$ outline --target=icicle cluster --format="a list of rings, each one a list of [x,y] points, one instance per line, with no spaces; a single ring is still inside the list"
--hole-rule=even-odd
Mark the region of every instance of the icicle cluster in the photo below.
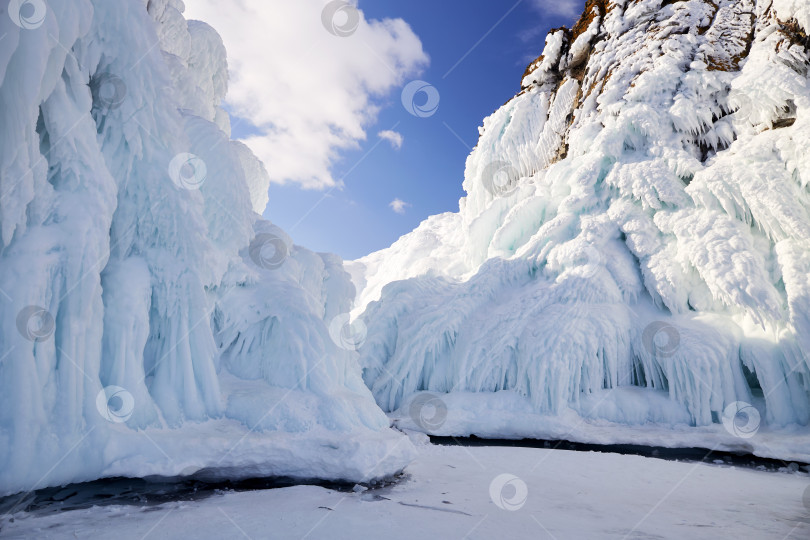
[[[736,402],[753,403],[762,413],[763,428],[810,422],[810,91],[808,87],[810,6],[799,0],[590,0],[574,29],[556,29],[547,36],[544,53],[525,72],[521,93],[484,121],[480,141],[468,160],[459,213],[434,216],[390,248],[351,263],[370,337],[362,352],[365,379],[384,410],[395,410],[417,391],[490,393],[505,390],[525,396],[539,413],[558,415],[572,409],[582,416],[628,423],[688,423],[695,427],[720,423],[726,408]],[[643,388],[649,407],[664,394],[676,405],[670,414],[657,418],[642,404],[608,414],[589,398],[605,389]]]
[[[245,146],[229,140],[229,119],[220,106],[227,87],[226,53],[218,34],[204,23],[184,20],[181,0],[74,0],[11,2],[0,18],[0,326],[0,494],[110,475],[189,474],[204,468],[226,470],[230,476],[268,474],[364,480],[398,471],[408,462],[408,444],[402,445],[363,383],[355,358],[330,337],[329,322],[349,309],[355,291],[339,259],[297,248],[282,231],[259,217],[267,202],[268,177],[262,165]]]

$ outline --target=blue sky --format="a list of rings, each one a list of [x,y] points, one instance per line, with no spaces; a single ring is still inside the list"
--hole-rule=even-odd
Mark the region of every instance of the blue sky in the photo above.
[[[461,0],[386,2],[361,0],[359,6],[367,19],[401,18],[409,24],[430,58],[430,64],[417,78],[436,86],[441,97],[438,112],[429,118],[418,118],[408,113],[401,103],[401,87],[393,89],[387,96],[375,100],[381,108],[375,123],[366,126],[367,137],[357,149],[341,150],[331,169],[334,180],[343,180],[343,187],[305,190],[297,183],[271,184],[269,206],[264,216],[286,229],[296,243],[313,250],[337,253],[346,259],[354,259],[390,245],[430,215],[458,210],[458,199],[464,195],[461,188],[466,158],[477,141],[478,129],[483,120],[517,92],[524,67],[541,52],[548,29],[564,25],[571,27],[585,0],[554,2],[554,13],[542,8],[543,0],[497,2],[492,0]],[[376,135],[382,130],[395,130],[403,135],[404,143],[399,151]],[[251,135],[252,129],[248,123],[234,118],[233,138]],[[397,213],[389,205],[395,198],[407,202],[402,213]]]

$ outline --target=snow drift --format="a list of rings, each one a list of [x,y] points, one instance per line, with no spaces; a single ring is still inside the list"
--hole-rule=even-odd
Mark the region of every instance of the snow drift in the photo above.
[[[181,0],[73,0],[69,2],[12,1],[0,20],[0,298],[0,494],[112,475],[226,474],[230,476],[269,474],[364,481],[391,474],[405,467],[412,449],[407,439],[389,429],[389,422],[364,385],[354,352],[332,339],[327,325],[350,309],[355,289],[337,257],[312,253],[294,245],[285,233],[257,215],[266,207],[268,178],[263,166],[244,145],[229,140],[229,119],[219,106],[227,89],[226,54],[217,33],[204,23],[184,20]]]
[[[810,94],[808,83],[810,12],[807,2],[738,0],[590,0],[575,27],[550,31],[542,55],[527,68],[519,94],[484,121],[478,146],[468,158],[460,211],[432,217],[391,247],[348,265],[358,287],[368,338],[361,352],[364,376],[379,404],[409,426],[441,434],[574,437],[606,441],[609,430],[587,432],[588,426],[614,426],[615,440],[631,441],[641,432],[625,429],[636,425],[656,429],[678,426],[681,443],[738,447],[764,454],[810,459],[810,366]],[[432,412],[423,419],[410,398],[421,391],[434,392]],[[516,411],[533,422],[506,422]],[[680,444],[661,435],[661,444]]]

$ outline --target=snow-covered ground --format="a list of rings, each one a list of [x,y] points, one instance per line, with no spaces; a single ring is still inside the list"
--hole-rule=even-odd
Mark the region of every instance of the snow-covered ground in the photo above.
[[[264,491],[219,493],[195,502],[174,502],[152,507],[107,506],[47,515],[17,514],[0,532],[5,538],[107,538],[126,539],[195,538],[398,538],[677,539],[801,539],[810,536],[810,478],[806,473],[770,472],[698,463],[673,462],[636,456],[544,449],[493,447],[453,447],[421,445],[418,457],[398,484],[382,488],[348,493],[310,485]]]

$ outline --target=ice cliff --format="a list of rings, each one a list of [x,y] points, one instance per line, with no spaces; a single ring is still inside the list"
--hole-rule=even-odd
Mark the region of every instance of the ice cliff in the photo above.
[[[806,425],[810,420],[810,99],[808,84],[810,5],[800,0],[589,0],[576,26],[550,31],[542,55],[526,69],[519,94],[485,120],[477,146],[467,160],[460,211],[431,217],[392,246],[348,265],[361,293],[356,308],[369,330],[361,352],[364,377],[380,405],[409,425],[418,424],[411,396],[429,390],[435,403],[421,428],[437,433],[576,437],[631,442],[641,432],[623,427],[676,428],[685,438],[699,432],[700,445],[732,447],[727,431],[741,440],[761,431],[743,446],[765,454],[809,457]],[[804,442],[782,451],[777,433],[801,434]],[[583,433],[582,426],[614,426],[616,437]],[[513,414],[517,409],[537,420],[533,427]],[[731,414],[731,430],[720,429]]]
[[[181,0],[10,0],[0,16],[0,420],[0,495],[105,476],[186,475],[200,472],[231,477],[270,474],[366,481],[399,471],[409,460],[410,442],[393,431],[362,380],[355,352],[330,336],[329,325],[350,309],[355,290],[339,259],[296,247],[285,233],[259,216],[267,204],[268,178],[263,166],[243,144],[229,140],[229,118],[220,106],[227,88],[226,53],[217,33],[205,23],[184,20]]]

